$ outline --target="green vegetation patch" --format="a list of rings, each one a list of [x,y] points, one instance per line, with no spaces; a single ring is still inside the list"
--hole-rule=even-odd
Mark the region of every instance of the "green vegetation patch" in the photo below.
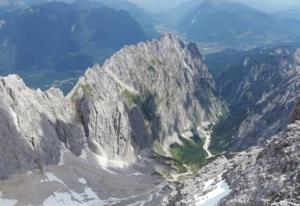
[[[93,95],[93,90],[90,85],[86,84],[85,85],[81,84],[76,88],[75,94],[74,92],[73,99],[75,96],[75,98],[79,95],[79,91],[81,88],[82,93],[87,96],[92,97]]]
[[[166,155],[161,155],[156,152],[154,148],[153,150],[154,154],[157,159],[170,166],[171,167],[175,168],[176,169],[178,173],[184,173],[188,172],[187,168],[179,161],[173,158],[165,156]],[[168,177],[170,176],[170,172],[164,171],[165,174],[169,174],[168,175],[164,175],[162,176]]]
[[[125,102],[127,105],[127,106],[131,108],[132,107],[135,105],[139,104],[140,100],[139,96],[127,90],[124,90],[122,94],[123,99],[124,97]]]
[[[183,143],[182,145],[175,143],[170,146],[170,152],[174,160],[182,165],[186,165],[190,167],[195,169],[195,170],[200,168],[206,164],[207,162],[207,154],[203,148],[204,142],[205,141],[201,139],[197,136],[194,136],[193,139],[188,140],[184,138],[180,138]]]
[[[211,141],[209,149],[213,155],[217,155],[224,152],[228,151],[233,141],[233,136],[236,134],[241,123],[247,116],[246,112],[241,110],[232,114],[225,116],[214,126],[213,131],[211,135]]]
[[[160,156],[167,156],[167,155],[163,149],[160,142],[157,140],[156,139],[153,143],[152,149],[154,152],[156,154]]]

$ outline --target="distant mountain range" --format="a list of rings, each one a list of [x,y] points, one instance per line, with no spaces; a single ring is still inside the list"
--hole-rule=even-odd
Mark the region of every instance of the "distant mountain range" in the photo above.
[[[171,12],[172,18],[175,22],[171,23],[178,32],[188,40],[204,43],[214,43],[226,45],[226,47],[245,48],[253,47],[277,42],[291,41],[300,35],[300,21],[293,19],[289,19],[281,18],[275,15],[269,14],[247,6],[233,1],[225,0],[193,0],[191,1],[187,1]]]
[[[297,7],[291,7],[284,9],[274,12],[273,13],[273,14],[283,18],[296,19],[300,21],[300,6],[295,6]]]
[[[61,2],[51,2],[51,0],[1,0],[0,5],[0,74],[5,75],[11,73],[19,73],[30,86],[46,89],[51,85],[59,87],[66,91],[70,90],[78,76],[83,73],[83,69],[96,63],[101,63],[112,54],[123,46],[158,37],[159,33],[172,32],[176,33],[188,42],[195,41],[203,54],[211,53],[229,48],[240,49],[251,49],[259,46],[280,44],[298,39],[300,35],[300,21],[287,17],[288,12],[282,13],[266,13],[239,3],[228,0],[194,0],[186,1],[176,8],[166,12],[155,14],[140,8],[130,1],[120,0],[65,0]]]
[[[28,75],[32,76],[45,70],[67,73],[68,72],[80,71],[96,62],[103,63],[105,59],[125,45],[134,44],[138,42],[146,40],[147,36],[138,22],[125,10],[117,10],[103,6],[103,4],[96,2],[78,1],[70,4],[61,2],[53,2],[12,9],[7,9],[3,8],[0,12],[1,25],[0,36],[0,71],[2,74],[9,73],[25,73],[25,80]],[[42,82],[39,76],[37,81],[30,79],[30,85],[37,87],[46,87],[44,78]],[[46,72],[47,74],[56,79],[58,77]],[[50,78],[49,85],[54,80]]]

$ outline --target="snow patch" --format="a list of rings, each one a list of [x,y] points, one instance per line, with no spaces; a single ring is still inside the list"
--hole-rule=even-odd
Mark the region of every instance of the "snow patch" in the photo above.
[[[103,206],[105,205],[105,201],[99,199],[95,192],[90,188],[85,188],[84,193],[79,194],[73,191],[61,193],[55,192],[43,202],[43,206],[88,206],[86,205],[93,206]]]
[[[17,130],[19,131],[19,127],[17,114],[16,113],[12,108],[9,108],[8,110],[10,114],[13,119],[14,125],[15,125]]]
[[[135,176],[142,176],[143,174],[139,172],[136,172],[132,175]]]
[[[185,60],[183,62],[184,67],[186,67],[189,71],[189,72],[193,73],[193,71],[191,67],[187,64]]]
[[[42,183],[49,182],[58,182],[65,186],[66,187],[67,187],[64,182],[52,173],[48,172],[45,174],[46,179],[42,179],[41,181]]]
[[[221,180],[216,184],[216,188],[206,194],[207,195],[201,196],[195,196],[196,204],[196,206],[216,206],[220,200],[230,194],[231,191],[228,184],[227,184],[225,180]],[[206,182],[206,185],[210,185],[213,184],[210,182],[214,180],[210,180]],[[210,186],[206,186],[208,187]]]
[[[87,161],[88,161],[87,156],[87,154],[85,150],[82,150],[81,155],[79,157]]]
[[[204,190],[206,190],[214,183],[215,179],[210,179],[204,183]]]
[[[13,199],[6,199],[3,197],[3,193],[1,191],[0,194],[0,205],[3,206],[1,205],[6,206],[15,206],[16,205],[18,201]]]
[[[79,180],[78,178],[78,182],[82,184],[87,184],[87,182],[84,178],[80,178]]]

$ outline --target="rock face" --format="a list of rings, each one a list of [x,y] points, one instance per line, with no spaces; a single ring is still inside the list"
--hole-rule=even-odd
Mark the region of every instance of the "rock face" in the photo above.
[[[293,205],[293,203],[296,205],[300,203],[300,186],[299,182],[300,172],[300,122],[298,121],[293,124],[288,126],[287,130],[273,137],[273,139],[257,156],[254,149],[244,154],[240,157],[230,161],[228,170],[224,175],[231,188],[235,188],[230,195],[221,205]],[[253,161],[248,161],[252,159]]]
[[[22,80],[16,76],[11,76],[0,78],[0,100],[1,144],[0,173],[4,179],[6,175],[26,171],[36,167],[40,168],[45,165],[58,163],[60,156],[60,150],[63,145],[78,156],[85,147],[96,153],[111,159],[118,159],[133,162],[142,149],[150,150],[154,140],[159,141],[167,150],[169,144],[178,141],[177,134],[189,130],[195,130],[203,121],[215,122],[221,113],[222,104],[215,94],[213,81],[195,45],[191,44],[186,47],[182,42],[172,35],[166,35],[160,39],[124,48],[117,53],[102,66],[96,65],[87,71],[68,96],[64,97],[61,91],[53,89],[43,92],[39,90],[35,91],[27,88]]]
[[[102,68],[96,66],[86,72],[85,76],[81,78],[69,97],[80,101],[80,110],[90,145],[98,151],[104,152],[111,158],[116,155],[130,159],[135,157],[135,151],[132,145],[136,145],[140,149],[151,146],[153,140],[158,140],[167,147],[172,142],[177,141],[177,133],[196,129],[199,124],[204,121],[214,122],[221,113],[221,104],[214,94],[214,83],[204,64],[196,47],[192,44],[186,47],[172,35],[165,35],[161,40],[138,44],[137,46],[125,47],[105,63]],[[114,147],[108,146],[113,143]]]
[[[299,51],[291,48],[269,48],[263,49],[259,48],[245,53],[240,61],[228,66],[227,70],[218,78],[217,83],[221,94],[228,103],[231,113],[227,118],[220,122],[220,124],[213,135],[213,142],[217,143],[222,139],[227,139],[227,147],[236,150],[242,150],[254,145],[264,145],[267,139],[274,135],[286,127],[290,121],[290,115],[296,104],[300,99],[300,76]]]
[[[198,198],[204,196],[216,187],[216,184],[220,178],[224,180],[228,183],[230,190],[230,194],[225,198],[219,202],[219,205],[229,206],[236,205],[254,206],[263,205],[299,205],[300,201],[300,186],[299,182],[300,168],[300,121],[297,120],[294,124],[289,125],[286,130],[272,137],[272,141],[269,142],[265,148],[252,148],[246,151],[230,155],[226,157],[222,156],[218,158],[213,162],[200,170],[196,176],[186,181],[174,191],[172,196],[166,200],[171,206],[174,198],[179,196],[181,201],[180,205],[192,205],[196,203]]]
[[[0,173],[3,179],[8,174],[12,174],[16,172],[23,172],[39,165],[39,166],[50,164],[57,164],[60,157],[60,146],[63,141],[66,147],[70,149],[75,155],[80,155],[84,139],[84,133],[74,106],[71,102],[64,98],[61,90],[51,89],[45,92],[30,90],[18,76],[12,75],[0,79],[0,110],[1,114],[0,119],[1,124],[0,135],[1,146]]]

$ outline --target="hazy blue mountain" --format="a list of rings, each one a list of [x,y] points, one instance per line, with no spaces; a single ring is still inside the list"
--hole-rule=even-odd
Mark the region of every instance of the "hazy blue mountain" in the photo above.
[[[185,15],[181,16],[177,28],[185,37],[194,41],[228,44],[232,46],[242,46],[252,45],[252,46],[279,41],[284,41],[293,39],[300,34],[300,21],[281,19],[236,2],[223,0],[209,0],[202,3],[199,1],[191,1],[188,5],[196,5],[200,2],[199,7],[184,7],[187,8],[191,8],[184,11]]]
[[[299,20],[300,22],[300,6],[294,6],[296,7],[291,7],[281,10],[274,12],[272,13],[275,15],[283,18],[294,19]]]
[[[129,0],[127,1],[132,2],[134,3],[140,7],[141,7],[153,12],[159,12],[167,10],[174,8],[178,5],[187,0]]]
[[[59,1],[65,2],[72,3],[70,2],[75,2],[82,5],[83,7],[88,8],[97,8],[105,6],[116,10],[124,10],[128,12],[142,27],[146,34],[149,38],[154,38],[159,36],[157,32],[155,31],[154,26],[157,22],[157,20],[155,16],[151,13],[144,9],[137,6],[137,5],[126,0],[61,0]],[[54,1],[52,0],[22,0],[27,4],[39,4]]]
[[[155,15],[142,8],[138,7],[137,5],[126,0],[93,0],[100,2],[106,6],[117,10],[124,10],[128,12],[142,27],[148,37],[151,38],[159,37],[159,35],[155,30],[155,26],[158,22],[158,20]],[[85,1],[86,3],[86,0],[82,0],[80,1]]]
[[[25,73],[25,80],[27,75],[41,73],[45,76],[43,71],[48,70],[58,72],[75,72],[81,71],[90,66],[96,62],[102,63],[108,57],[126,44],[133,44],[146,39],[146,35],[140,25],[124,10],[116,10],[102,6],[96,7],[78,2],[70,4],[59,2],[51,2],[43,4],[34,5],[29,8],[5,11],[0,12],[1,25],[0,36],[0,68],[8,73],[16,72],[19,73]],[[44,81],[41,82],[39,77],[37,83],[33,83],[34,86],[47,86]],[[53,77],[54,79],[50,79],[49,83],[52,81],[58,77]],[[30,83],[35,82],[31,78]],[[73,77],[68,74],[67,77]]]

